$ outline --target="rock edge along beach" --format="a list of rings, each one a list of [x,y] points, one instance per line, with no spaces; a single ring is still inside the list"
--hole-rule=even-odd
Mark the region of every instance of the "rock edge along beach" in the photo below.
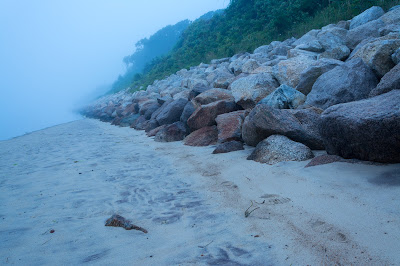
[[[144,130],[157,141],[166,142],[184,140],[186,145],[203,146],[217,143],[221,145],[217,150],[227,152],[241,149],[240,145],[223,144],[232,141],[239,141],[254,147],[263,140],[273,135],[282,135],[311,149],[325,150],[330,154],[349,159],[356,159],[386,163],[400,163],[400,101],[399,80],[400,30],[400,8],[396,6],[385,13],[381,7],[372,7],[351,20],[329,25],[317,30],[312,30],[298,39],[293,38],[280,42],[276,41],[258,48],[252,53],[237,54],[230,58],[215,59],[208,64],[203,63],[198,66],[181,70],[163,80],[156,81],[145,90],[132,93],[124,91],[100,99],[82,110],[84,115],[121,126],[129,126],[139,130]],[[281,156],[282,160],[301,160],[289,154],[291,145],[288,145],[287,159]]]

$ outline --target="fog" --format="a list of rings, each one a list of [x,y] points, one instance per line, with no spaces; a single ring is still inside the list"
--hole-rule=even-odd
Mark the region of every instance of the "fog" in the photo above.
[[[72,111],[93,96],[101,92],[100,88],[112,83],[124,70],[123,57],[132,53],[136,42],[144,37],[148,37],[165,26],[187,19],[193,20],[210,11],[223,8],[229,4],[229,0],[149,0],[145,1],[131,0],[63,0],[39,0],[35,1],[21,0],[0,0],[0,141],[57,124],[79,119]]]

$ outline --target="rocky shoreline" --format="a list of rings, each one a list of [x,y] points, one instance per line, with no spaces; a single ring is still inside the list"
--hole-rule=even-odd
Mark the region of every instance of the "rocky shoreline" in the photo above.
[[[230,58],[216,59],[188,70],[184,69],[162,80],[156,81],[145,90],[132,93],[125,91],[103,97],[83,109],[81,113],[88,117],[95,118],[120,126],[144,130],[158,142],[183,141],[188,146],[205,146],[218,144],[214,153],[228,152],[243,149],[243,144],[257,147],[248,159],[270,164],[282,161],[299,161],[311,159],[314,155],[310,150],[326,150],[329,155],[340,156],[346,159],[357,159],[385,163],[400,163],[400,59],[400,6],[396,6],[385,13],[381,7],[372,7],[351,20],[329,25],[317,30],[312,30],[298,39],[292,38],[282,42],[276,41],[258,48],[252,53],[237,54]]]

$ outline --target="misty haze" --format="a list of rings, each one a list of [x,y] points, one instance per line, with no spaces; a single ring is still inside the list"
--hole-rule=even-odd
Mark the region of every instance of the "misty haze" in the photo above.
[[[400,0],[153,0],[143,1],[114,0],[54,1],[0,0],[0,265],[320,265],[400,265]]]
[[[0,99],[0,141],[29,132],[81,118],[73,112],[90,101],[110,90],[113,83],[125,70],[126,66],[123,62],[124,57],[134,52],[136,43],[140,40],[149,37],[165,26],[172,25],[185,20],[193,21],[205,13],[226,7],[228,0],[211,0],[199,1],[195,0],[149,1],[68,1],[64,2],[47,0],[34,1],[10,0],[1,0],[0,5],[0,69],[1,73],[0,86],[2,95]]]

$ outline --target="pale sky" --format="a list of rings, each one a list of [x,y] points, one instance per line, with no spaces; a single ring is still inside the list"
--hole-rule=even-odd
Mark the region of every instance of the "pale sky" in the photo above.
[[[96,87],[112,83],[124,70],[123,57],[132,53],[136,42],[155,33],[157,30],[185,19],[193,20],[209,11],[224,8],[229,4],[229,0],[104,0],[0,0],[0,140],[5,139],[75,119],[70,111],[85,99]]]

